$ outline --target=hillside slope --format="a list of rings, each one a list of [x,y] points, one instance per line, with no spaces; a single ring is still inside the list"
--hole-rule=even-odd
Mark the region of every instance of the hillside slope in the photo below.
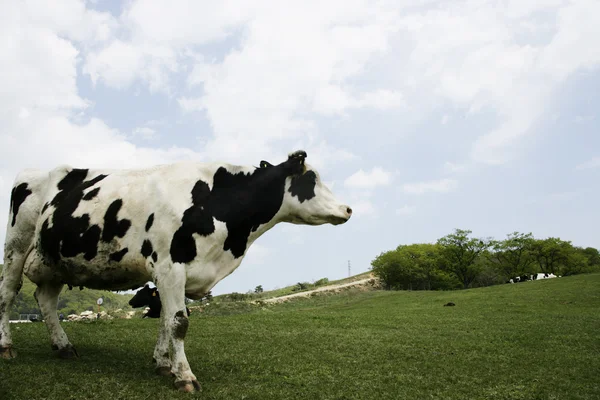
[[[437,399],[452,400],[599,399],[600,393],[598,348],[600,341],[600,273],[524,283],[448,292],[436,291],[345,291],[334,296],[318,296],[274,305],[249,307],[245,313],[211,314],[209,305],[204,312],[192,312],[185,343],[187,357],[204,390],[197,398],[214,399]],[[48,345],[48,332],[42,324],[29,324],[13,331],[14,341],[20,356],[10,361],[0,360],[0,398],[21,399],[47,399],[88,398],[92,392],[95,399],[191,398],[189,394],[176,393],[169,379],[154,376],[150,359],[156,340],[158,320],[137,318],[64,325],[81,357],[77,362],[67,362],[54,357]],[[23,376],[35,376],[35,384],[23,385]],[[86,382],[86,390],[73,391],[82,382]],[[454,307],[443,307],[452,300]]]

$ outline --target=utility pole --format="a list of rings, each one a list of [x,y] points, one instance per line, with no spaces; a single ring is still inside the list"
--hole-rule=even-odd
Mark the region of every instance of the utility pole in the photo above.
[[[351,275],[351,263],[349,259],[348,261],[348,277],[352,276]]]

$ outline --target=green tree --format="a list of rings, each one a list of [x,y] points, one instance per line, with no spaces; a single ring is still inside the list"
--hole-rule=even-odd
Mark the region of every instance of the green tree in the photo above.
[[[455,232],[439,239],[437,243],[442,247],[442,253],[446,270],[454,274],[460,281],[464,288],[468,288],[477,277],[482,269],[482,265],[476,263],[477,257],[489,247],[489,241],[481,239],[468,237],[473,231],[467,230],[455,229]]]
[[[372,271],[383,282],[386,289],[405,290],[425,290],[448,289],[454,288],[456,284],[452,277],[440,269],[442,259],[439,245],[434,244],[414,244],[410,245],[400,245],[394,250],[382,253],[372,261]]]
[[[263,292],[263,288],[262,285],[259,285],[255,287],[254,292],[255,293],[261,293]]]
[[[588,247],[582,250],[583,253],[586,257],[588,261],[589,266],[593,268],[594,270],[598,270],[600,267],[600,251],[597,249],[592,247]]]
[[[507,278],[532,272],[532,267],[536,260],[531,253],[531,248],[535,240],[530,232],[526,234],[517,232],[514,232],[507,235],[507,239],[500,241],[493,240],[490,244],[492,251],[490,254],[491,259],[495,262],[496,266],[503,275]]]
[[[570,252],[573,252],[573,247],[570,242],[564,241],[559,238],[549,237],[549,238],[533,241],[531,248],[531,253],[540,269],[544,273],[548,273],[559,274],[561,269],[568,261]]]
[[[505,274],[498,268],[498,262],[494,259],[489,251],[483,251],[476,259],[474,268],[479,271],[477,276],[471,285],[471,287],[485,287],[503,283],[507,281]]]

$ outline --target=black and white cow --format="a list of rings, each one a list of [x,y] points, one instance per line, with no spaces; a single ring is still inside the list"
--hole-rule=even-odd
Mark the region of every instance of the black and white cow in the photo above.
[[[353,210],[338,201],[320,179],[319,174],[305,162],[305,151],[296,151],[277,166],[262,160],[259,167],[233,165],[221,163],[197,163],[185,162],[136,170],[89,170],[63,166],[48,172],[29,170],[18,175],[12,193],[5,249],[4,271],[0,288],[0,358],[16,357],[12,344],[8,317],[9,311],[25,274],[37,287],[35,294],[50,334],[52,346],[64,358],[77,357],[77,352],[68,339],[57,318],[57,299],[64,285],[111,290],[135,289],[152,280],[160,290],[162,306],[159,336],[154,351],[157,373],[175,375],[175,386],[184,392],[201,388],[184,354],[184,340],[189,325],[185,309],[185,298],[200,299],[218,282],[233,272],[240,264],[250,245],[259,237],[280,222],[309,225],[342,224],[349,220]]]
[[[130,300],[128,304],[134,308],[138,308],[148,306],[149,308],[148,312],[142,318],[159,318],[161,313],[162,305],[157,287],[151,288],[146,284],[142,289],[138,290],[134,296]],[[189,310],[187,310],[187,314],[189,317]]]
[[[156,287],[151,288],[147,283],[144,287],[137,291],[133,297],[129,300],[128,304],[134,308],[138,308],[148,306],[149,308],[148,312],[144,314],[142,318],[159,318],[162,308],[162,304],[160,300],[160,294]],[[186,305],[186,315],[188,316],[192,313]]]

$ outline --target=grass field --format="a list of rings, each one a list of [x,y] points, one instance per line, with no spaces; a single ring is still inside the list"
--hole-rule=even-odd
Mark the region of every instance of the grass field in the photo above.
[[[600,274],[595,274],[452,292],[351,292],[300,300],[267,308],[242,306],[193,314],[186,342],[186,352],[192,368],[203,386],[203,391],[192,395],[175,392],[171,378],[154,376],[151,360],[158,320],[119,320],[65,324],[65,328],[80,355],[77,361],[58,360],[52,353],[45,326],[41,324],[13,325],[14,339],[19,355],[15,360],[0,360],[0,399],[192,399],[596,399],[600,399]],[[442,307],[449,301],[455,302],[456,307]]]

